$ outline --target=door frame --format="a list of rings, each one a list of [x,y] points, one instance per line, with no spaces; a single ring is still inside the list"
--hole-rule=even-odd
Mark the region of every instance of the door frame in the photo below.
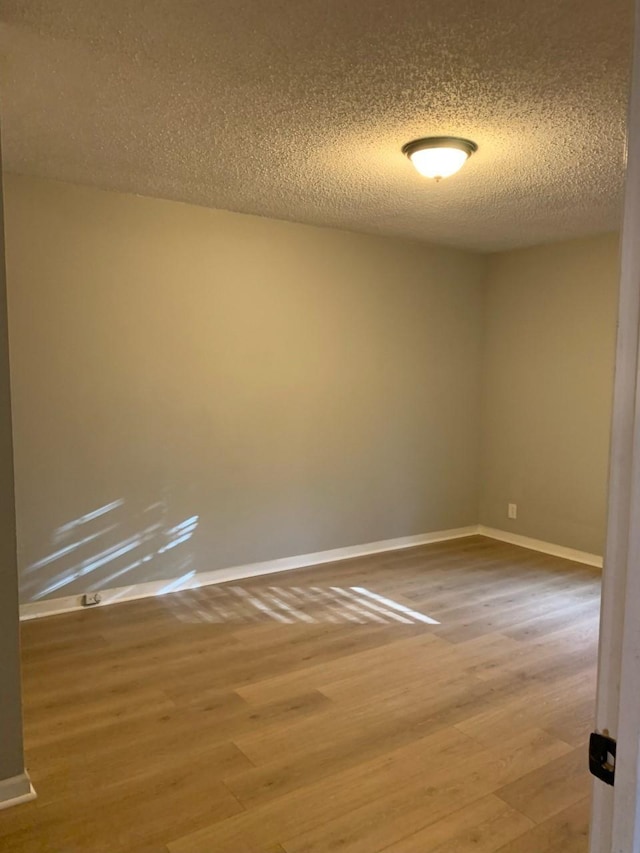
[[[590,853],[640,853],[640,573],[640,132],[640,0],[636,0],[635,38],[629,111],[624,213],[622,229],[620,283],[610,462],[607,534],[603,573],[596,712],[596,730],[617,739],[615,787],[594,779]]]

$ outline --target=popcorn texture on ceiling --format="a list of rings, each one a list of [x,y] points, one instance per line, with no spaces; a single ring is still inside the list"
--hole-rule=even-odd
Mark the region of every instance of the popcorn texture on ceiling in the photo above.
[[[633,20],[632,0],[240,0],[59,0],[3,0],[0,16],[0,75],[5,166],[6,170],[254,214],[489,251],[614,230],[619,225],[622,197],[624,142]],[[457,175],[437,184],[420,177],[399,150],[406,141],[426,135],[457,135],[474,140],[480,148]]]

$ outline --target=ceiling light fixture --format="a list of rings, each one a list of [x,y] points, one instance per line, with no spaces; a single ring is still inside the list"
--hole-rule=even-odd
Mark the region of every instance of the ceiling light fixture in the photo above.
[[[454,174],[463,166],[466,161],[478,148],[477,144],[467,139],[452,137],[429,137],[415,140],[404,145],[402,151],[411,161],[413,165],[421,175],[438,181]]]

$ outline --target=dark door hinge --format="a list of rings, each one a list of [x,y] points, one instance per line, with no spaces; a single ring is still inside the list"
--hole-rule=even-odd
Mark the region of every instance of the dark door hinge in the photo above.
[[[589,749],[589,768],[592,775],[609,785],[614,785],[615,780],[616,740],[606,735],[595,732],[590,734]]]

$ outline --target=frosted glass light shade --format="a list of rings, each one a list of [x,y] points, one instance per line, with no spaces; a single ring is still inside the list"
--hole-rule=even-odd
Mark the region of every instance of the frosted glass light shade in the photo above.
[[[446,137],[435,137],[413,141],[404,146],[403,151],[409,158],[416,169],[423,176],[437,180],[451,176],[461,168],[472,153],[477,150],[477,145],[469,140]]]

